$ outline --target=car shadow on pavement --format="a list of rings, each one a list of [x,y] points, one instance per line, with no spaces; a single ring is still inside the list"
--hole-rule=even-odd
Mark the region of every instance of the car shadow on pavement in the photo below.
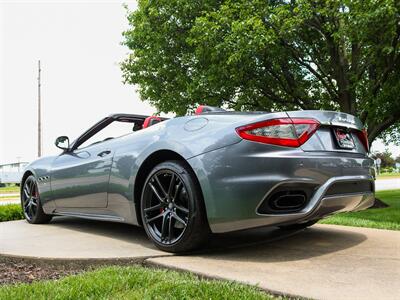
[[[54,217],[48,226],[62,227],[64,229],[73,230],[90,234],[98,235],[106,237],[120,241],[136,243],[140,244],[144,247],[147,247],[152,249],[156,249],[152,242],[148,240],[147,236],[143,228],[136,226],[122,223],[101,221],[68,217]]]
[[[218,259],[222,258],[234,261],[275,262],[282,262],[302,260],[333,253],[354,247],[366,240],[366,236],[357,232],[348,231],[322,225],[316,225],[316,226],[301,230],[283,230],[276,228],[261,228],[246,230],[239,232],[213,235],[209,246],[197,254]]]
[[[367,239],[365,235],[336,227],[320,225],[302,230],[283,230],[272,227],[268,228],[258,228],[236,232],[221,234],[213,234],[206,245],[197,251],[185,254],[186,255],[205,256],[217,259],[228,259],[234,261],[243,261],[241,260],[260,262],[295,261],[333,253],[353,247],[361,243]],[[54,218],[48,226],[58,226],[65,229],[74,230],[91,234],[99,235],[126,242],[137,243],[144,247],[155,249],[155,247],[148,239],[143,229],[139,227],[131,225],[112,222],[103,222],[97,221],[63,217]]]

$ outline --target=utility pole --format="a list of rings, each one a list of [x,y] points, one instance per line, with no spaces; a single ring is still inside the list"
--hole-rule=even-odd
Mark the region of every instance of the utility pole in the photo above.
[[[38,157],[41,157],[42,152],[41,147],[42,142],[41,129],[41,68],[40,59],[38,62]]]

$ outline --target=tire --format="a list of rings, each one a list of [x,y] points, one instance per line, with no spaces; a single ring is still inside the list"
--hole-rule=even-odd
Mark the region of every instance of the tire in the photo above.
[[[196,180],[195,175],[188,165],[184,162],[180,161],[169,161],[158,164],[149,174],[145,182],[141,198],[141,214],[145,231],[152,242],[161,250],[174,253],[185,252],[196,249],[205,242],[210,232],[206,216],[202,194]]]
[[[312,220],[305,223],[293,224],[289,225],[279,226],[280,229],[287,230],[299,230],[304,229],[311,226],[315,224],[320,220],[318,219],[316,220]]]
[[[32,224],[41,224],[50,222],[52,216],[44,213],[41,203],[40,198],[39,192],[36,179],[32,174],[25,181],[21,189],[21,205],[25,219]]]

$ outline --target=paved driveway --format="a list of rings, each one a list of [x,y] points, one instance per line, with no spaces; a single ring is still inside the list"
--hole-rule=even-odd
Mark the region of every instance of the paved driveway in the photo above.
[[[147,238],[144,232],[141,228],[124,224],[93,221],[62,217],[57,217],[52,220],[50,224],[38,224],[32,225],[24,220],[7,222],[0,222],[0,255],[15,256],[29,258],[40,258],[69,260],[73,259],[82,260],[94,259],[99,260],[119,259],[138,260],[159,255],[166,255],[167,253],[157,250]]]
[[[0,193],[0,205],[13,204],[20,203],[19,194],[20,193]]]
[[[262,288],[283,293],[321,299],[397,299],[400,291],[400,232],[325,225],[318,225],[303,231],[286,231],[264,228],[249,230],[235,233],[214,235],[206,246],[199,252],[184,256],[174,256],[157,250],[147,239],[143,230],[129,225],[64,218],[56,218],[52,223],[45,225],[30,225],[23,221],[6,222],[0,223],[0,255],[8,255],[28,257],[37,256],[63,260],[78,259],[82,260],[99,259],[130,259],[141,263],[191,271],[199,274],[249,283],[258,285]]]
[[[400,232],[358,228],[327,225],[318,225],[288,237],[270,242],[261,242],[264,230],[243,232],[241,238],[246,241],[246,235],[258,235],[260,243],[233,249],[221,249],[213,253],[204,253],[200,255],[186,256],[175,256],[160,258],[152,258],[146,261],[157,265],[189,271],[208,276],[233,280],[257,285],[267,290],[317,299],[400,299]],[[230,238],[237,238],[233,234]]]

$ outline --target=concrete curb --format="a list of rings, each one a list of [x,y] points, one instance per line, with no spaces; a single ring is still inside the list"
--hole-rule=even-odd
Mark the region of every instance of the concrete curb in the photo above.
[[[212,281],[213,280],[229,282],[233,282],[241,284],[252,287],[254,287],[260,291],[265,292],[274,296],[281,297],[285,297],[291,299],[298,299],[303,300],[311,298],[305,298],[298,295],[289,294],[274,290],[266,289],[250,283],[241,281],[233,280],[229,280],[225,278],[218,276],[214,276],[206,274],[202,272],[195,272],[186,270],[182,268],[167,266],[148,260],[154,258],[152,257],[144,260],[141,265],[144,267],[158,269],[162,269],[174,271],[181,273],[187,273],[195,275],[198,279],[208,280]]]
[[[164,256],[147,256],[135,258],[88,258],[90,259],[82,258],[73,258],[69,259],[59,258],[34,257],[26,256],[20,256],[8,255],[0,254],[0,262],[6,261],[10,261],[16,263],[24,262],[41,266],[57,266],[80,267],[96,266],[109,265],[122,265],[133,264],[142,265],[146,259],[162,257]]]

